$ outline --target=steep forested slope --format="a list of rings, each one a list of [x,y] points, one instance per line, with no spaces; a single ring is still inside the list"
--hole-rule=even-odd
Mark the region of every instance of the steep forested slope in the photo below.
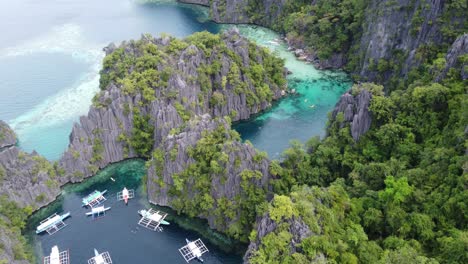
[[[204,1],[182,0],[180,1],[209,5],[213,21],[225,23],[252,23],[268,27],[285,34],[289,44],[296,49],[304,50],[308,60],[323,68],[345,68],[358,80],[385,83],[387,89],[395,87],[403,88],[416,79],[420,71],[427,71],[422,66],[435,60],[445,53],[447,49],[457,37],[466,32],[468,25],[467,15],[468,3],[463,0],[436,1],[430,0],[316,0],[312,1],[298,0],[238,0],[232,1],[220,0]],[[404,81],[409,78],[409,82]]]
[[[434,81],[438,75],[427,71],[404,90],[397,90],[385,97],[382,86],[366,83],[354,85],[349,95],[344,95],[341,101],[331,117],[327,137],[321,141],[315,137],[304,145],[295,142],[284,154],[284,160],[280,163],[273,162],[270,166],[270,172],[278,177],[273,184],[276,196],[270,206],[269,212],[257,221],[257,227],[251,236],[251,244],[245,260],[254,263],[303,263],[318,262],[337,263],[466,263],[468,246],[467,182],[467,150],[468,98],[467,93],[468,81],[465,74],[468,55],[459,42],[465,42],[466,34],[456,41],[440,64],[424,65],[426,69],[444,69],[448,74],[438,82]],[[355,110],[350,117],[345,106],[352,94],[356,101],[365,89],[373,95],[368,108],[372,120],[370,130],[358,138],[352,137],[351,128],[360,112]],[[303,230],[309,230],[308,235],[298,236],[297,225]]]

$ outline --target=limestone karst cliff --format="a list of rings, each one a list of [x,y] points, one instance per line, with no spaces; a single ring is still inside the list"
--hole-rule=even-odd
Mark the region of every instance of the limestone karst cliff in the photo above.
[[[9,147],[12,146],[16,144],[16,137],[15,133],[11,129],[6,123],[0,120],[0,149],[5,147]]]
[[[451,69],[461,76],[462,80],[468,80],[468,33],[466,33],[456,39],[450,48],[446,56],[442,61],[444,64],[437,75],[435,79],[436,81],[440,81],[445,78]]]
[[[251,205],[260,201],[265,201],[268,188],[268,161],[250,145],[243,144],[230,128],[230,122],[245,119],[270,107],[273,100],[279,99],[286,89],[285,72],[282,61],[274,57],[265,49],[257,46],[240,36],[235,28],[218,36],[207,33],[197,33],[183,40],[165,36],[158,38],[143,36],[141,40],[122,43],[119,47],[112,45],[106,48],[107,55],[101,75],[101,91],[95,98],[87,116],[81,117],[80,123],[74,125],[70,138],[69,148],[60,161],[71,181],[80,181],[111,163],[134,157],[148,158],[151,165],[148,174],[148,193],[153,203],[171,207],[181,212],[208,219],[211,227],[239,238],[247,233],[254,219],[255,211]],[[210,131],[214,131],[223,126],[226,134],[215,143],[225,147],[208,151],[204,149],[198,155],[190,154],[205,138]],[[197,160],[203,155],[209,156],[223,154],[224,162],[215,159]],[[197,165],[203,177],[210,177],[202,181],[191,174]],[[213,166],[215,161],[225,169],[218,171],[204,171]],[[219,216],[212,215],[218,210]],[[249,215],[240,214],[249,211]],[[223,121],[226,116],[229,122]]]
[[[369,84],[358,84],[344,94],[343,94],[333,110],[330,118],[331,122],[337,121],[340,122],[340,127],[343,127],[349,124],[352,137],[356,141],[370,129],[372,121],[372,115],[369,109],[370,103],[372,96],[371,92],[365,87]],[[338,114],[342,114],[342,120],[338,120]]]
[[[63,177],[65,171],[47,160],[36,153],[25,153],[16,146],[16,138],[15,133],[11,130],[7,124],[0,120],[0,166],[0,245],[2,245],[0,252],[0,262],[13,263],[17,264],[29,262],[21,259],[25,257],[24,243],[26,242],[20,236],[20,228],[28,213],[52,202],[60,193],[60,187],[63,182]]]
[[[137,153],[132,146],[132,141],[139,130],[135,125],[135,116],[140,119],[146,118],[152,132],[150,136],[149,148],[157,147],[170,132],[182,128],[187,121],[194,117],[208,113],[214,117],[230,116],[233,121],[241,120],[270,107],[272,100],[280,99],[283,89],[286,89],[285,74],[281,61],[273,57],[264,49],[256,46],[240,36],[235,29],[219,36],[202,33],[182,41],[168,37],[158,38],[144,37],[139,41],[124,43],[119,48],[107,47],[108,55],[104,62],[101,80],[103,89],[95,99],[87,117],[81,117],[80,124],[75,124],[70,139],[70,146],[59,163],[68,171],[72,173],[72,181],[93,175],[99,169],[110,163],[133,157],[140,156],[144,153]]]
[[[255,219],[256,209],[266,202],[269,191],[269,181],[271,177],[269,173],[269,162],[265,154],[259,152],[252,146],[246,143],[241,143],[239,134],[231,129],[229,121],[224,118],[213,119],[207,114],[192,119],[181,132],[168,136],[158,148],[154,151],[153,160],[149,162],[151,166],[148,171],[148,192],[150,201],[157,204],[171,207],[176,210],[198,217],[206,218],[210,227],[238,238],[245,239],[244,234],[248,234]]]
[[[463,34],[468,22],[466,14],[466,4],[455,1],[411,0],[359,1],[337,0],[332,1],[318,0],[311,1],[269,0],[254,1],[244,0],[229,1],[223,0],[203,1],[181,0],[181,2],[202,4],[210,7],[210,13],[213,20],[220,23],[250,23],[265,26],[284,34],[288,43],[300,57],[314,63],[321,68],[345,68],[361,80],[397,85],[400,77],[406,78],[410,73],[421,65],[437,58],[436,49],[443,52],[459,35]]]

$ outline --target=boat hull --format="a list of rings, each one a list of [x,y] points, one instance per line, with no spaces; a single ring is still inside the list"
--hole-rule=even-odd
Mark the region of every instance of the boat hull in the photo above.
[[[68,212],[62,215],[55,221],[47,225],[42,227],[39,230],[39,226],[36,230],[36,234],[42,233],[43,232],[47,230],[47,229],[55,224],[56,224],[60,221],[62,221],[69,217],[71,214],[72,213]]]
[[[96,193],[96,195],[91,197],[87,197],[83,199],[82,200],[82,206],[84,207],[88,206],[90,202],[91,202],[97,198],[104,195],[107,191],[107,190],[102,191],[104,192],[100,192]]]
[[[111,209],[111,207],[106,207],[108,208],[104,208],[104,210],[97,212],[87,212],[86,215],[88,216],[100,214],[105,212]]]
[[[144,217],[148,217],[145,210],[139,210],[138,212],[140,216]],[[160,221],[160,224],[163,225],[170,225],[170,223],[168,221],[164,220]]]

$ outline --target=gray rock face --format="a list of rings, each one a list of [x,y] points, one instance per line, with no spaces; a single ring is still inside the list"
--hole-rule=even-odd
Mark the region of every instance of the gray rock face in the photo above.
[[[12,231],[5,228],[0,225],[0,245],[2,245],[2,250],[0,250],[0,261],[6,261],[1,263],[16,264],[29,264],[29,261],[23,260],[15,260],[15,255],[13,249],[17,245],[21,243],[17,238],[21,235],[20,232],[16,233],[12,232]]]
[[[166,87],[154,86],[155,98],[149,103],[141,92],[129,92],[125,86],[112,82],[94,99],[94,103],[87,116],[80,118],[80,124],[75,124],[71,133],[69,148],[60,161],[60,165],[68,172],[68,180],[75,182],[95,174],[97,170],[115,162],[139,156],[129,143],[134,131],[136,111],[141,116],[149,116],[149,123],[154,130],[152,150],[162,150],[164,157],[163,172],[158,174],[153,163],[148,172],[148,181],[147,188],[150,199],[153,203],[178,209],[180,199],[189,200],[198,192],[194,186],[196,179],[192,179],[185,185],[183,194],[188,196],[172,195],[171,189],[174,185],[174,175],[183,171],[196,161],[188,153],[206,133],[223,126],[230,131],[230,126],[222,117],[229,116],[234,121],[245,119],[271,106],[271,100],[280,99],[284,87],[277,86],[266,71],[262,83],[267,85],[272,95],[270,99],[253,99],[261,87],[256,87],[248,72],[251,65],[264,65],[265,51],[251,44],[239,35],[238,30],[234,29],[221,35],[223,49],[213,48],[209,54],[194,44],[188,45],[178,52],[165,52],[164,61],[154,67],[160,72],[170,69]],[[253,180],[249,183],[263,189],[268,188],[268,160],[253,161],[257,153],[254,148],[235,139],[226,138],[230,143],[222,150],[228,157],[228,161],[224,165],[226,174],[212,176],[209,196],[214,199],[213,211],[217,208],[217,200],[222,198],[231,201],[245,194],[241,186],[241,174],[244,170],[259,171],[262,178]],[[154,45],[156,50],[166,50],[175,40],[168,37],[155,39],[144,35],[139,42],[132,41],[124,43],[119,47],[111,45],[105,49],[109,56],[116,52],[123,52],[127,56],[138,58],[144,54],[141,50],[144,45]],[[237,207],[234,217],[223,219],[210,213],[201,213],[197,216],[207,219],[211,228],[223,231],[239,219],[241,207]],[[219,71],[213,71],[209,76],[202,76],[204,68],[210,67],[214,64],[219,64]],[[113,74],[113,69],[104,67],[102,75],[109,76]],[[177,157],[172,157],[173,149],[177,149]],[[284,77],[287,71],[279,71]],[[234,166],[236,159],[241,162]],[[135,67],[131,65],[130,72]]]
[[[148,101],[143,92],[130,92],[126,86],[116,82],[111,82],[95,98],[87,116],[80,117],[80,124],[74,124],[70,139],[69,147],[58,163],[52,164],[35,153],[29,154],[22,152],[15,146],[16,138],[13,132],[4,122],[0,121],[0,194],[22,207],[31,206],[33,210],[46,205],[54,200],[60,193],[60,187],[69,182],[77,182],[95,174],[98,170],[112,163],[139,156],[132,148],[129,142],[134,130],[136,115],[149,117],[149,124],[154,127],[152,150],[160,148],[167,152],[176,146],[179,150],[176,159],[166,158],[164,166],[166,171],[158,176],[152,168],[148,171],[148,193],[153,202],[163,205],[172,206],[174,197],[168,194],[168,189],[173,183],[173,174],[182,171],[195,161],[188,156],[188,148],[194,146],[203,135],[221,126],[231,133],[230,124],[222,118],[211,118],[229,116],[235,121],[247,118],[271,106],[271,100],[279,99],[285,88],[275,84],[269,72],[265,71],[262,85],[266,84],[271,94],[268,98],[255,97],[263,87],[256,87],[247,71],[252,64],[264,65],[265,51],[251,44],[240,36],[238,30],[232,30],[221,36],[222,46],[207,53],[195,45],[189,45],[176,52],[170,51],[160,55],[165,57],[153,69],[157,71],[169,70],[170,74],[165,85],[151,87],[154,91],[154,100]],[[224,178],[212,175],[210,195],[215,199],[222,198],[230,200],[237,198],[243,199],[244,191],[241,183],[247,183],[240,174],[245,170],[257,171],[261,177],[247,180],[249,186],[267,189],[269,177],[268,169],[269,163],[268,159],[254,160],[257,153],[252,146],[241,143],[238,139],[231,138],[230,142],[223,151],[228,156]],[[107,54],[121,52],[136,59],[147,54],[140,49],[147,44],[156,50],[166,50],[175,40],[168,37],[156,39],[143,35],[141,42],[124,42],[119,48],[112,44],[104,49]],[[13,249],[18,242],[18,234],[11,233],[7,230],[0,229],[0,241],[4,247],[0,255],[0,259],[6,259],[8,263],[27,263],[15,262]],[[215,219],[209,212],[199,216],[208,219],[211,227],[223,231],[240,218],[240,206],[230,219]],[[219,63],[219,70],[205,77],[200,69],[210,67],[215,63]],[[198,190],[188,183],[185,187],[188,194],[193,195]],[[167,184],[167,188],[161,188],[153,183],[161,179]],[[105,67],[101,75],[112,74],[113,69]],[[130,71],[134,71],[138,65],[131,65]],[[279,72],[286,75],[282,68]]]
[[[443,40],[437,20],[442,13],[444,5],[444,1],[438,0],[427,0],[413,1],[403,0],[393,1],[371,1],[366,10],[365,21],[363,27],[363,34],[360,41],[360,46],[359,53],[363,54],[359,75],[366,77],[370,81],[376,80],[377,72],[369,67],[371,63],[376,63],[382,59],[391,59],[394,55],[395,50],[404,52],[404,61],[401,62],[402,68],[400,75],[405,76],[411,68],[417,66],[420,62],[415,55],[418,48],[429,43],[434,44],[440,44]],[[422,22],[418,29],[412,21],[419,18]]]
[[[353,96],[350,91],[348,91],[342,95],[340,99],[336,105],[332,113],[332,121],[336,119],[338,113],[344,113],[344,122],[339,126],[343,127],[347,124],[350,124],[351,132],[353,139],[357,141],[364,134],[370,129],[372,121],[372,116],[368,108],[369,108],[370,103],[372,96],[370,92],[366,90],[362,90],[357,96]]]
[[[124,113],[124,103],[132,107],[139,99],[122,94],[121,90],[115,86],[111,86],[109,89],[102,93],[101,99],[111,101],[111,104],[106,107],[91,107],[87,116],[80,117],[80,124],[74,124],[70,138],[69,148],[63,155],[60,161],[60,165],[64,167],[68,173],[69,180],[73,182],[81,181],[84,177],[88,177],[96,173],[99,168],[104,168],[108,164],[137,156],[130,148],[127,153],[124,153],[125,143],[118,140],[119,134],[130,134],[133,126],[132,120],[133,116],[131,112],[126,115]],[[102,145],[102,151],[96,151],[95,145]],[[99,159],[92,158],[99,156]]]
[[[215,51],[211,54],[206,54],[200,49],[194,45],[189,46],[180,52],[173,53],[165,59],[165,64],[160,64],[156,68],[161,71],[169,67],[173,73],[169,77],[167,87],[154,87],[156,99],[150,103],[144,102],[141,93],[131,94],[122,91],[122,85],[111,84],[97,96],[97,103],[91,107],[87,116],[80,118],[80,124],[75,124],[71,133],[69,147],[60,160],[60,165],[70,172],[69,176],[71,181],[79,181],[96,173],[98,169],[103,168],[109,164],[138,156],[122,138],[131,138],[134,124],[134,118],[132,109],[137,108],[141,115],[147,115],[151,117],[150,123],[154,126],[154,147],[158,146],[171,130],[180,127],[184,122],[181,115],[181,110],[176,110],[175,105],[180,104],[188,114],[194,116],[207,113],[215,117],[230,115],[233,121],[245,119],[272,106],[269,100],[263,100],[250,104],[246,93],[236,91],[236,85],[226,78],[234,68],[249,67],[253,59],[262,64],[263,58],[259,48],[254,59],[249,52],[249,42],[240,36],[238,30],[234,29],[222,35],[222,39],[228,50],[233,51],[237,59],[223,52]],[[221,62],[219,72],[215,72],[207,79],[212,87],[219,87],[226,80],[225,89],[214,88],[206,90],[205,84],[200,84],[200,68],[212,65],[215,60]],[[167,47],[173,40],[168,38],[160,39],[154,39],[143,36],[141,42],[154,44],[160,49]],[[142,55],[136,42],[128,42],[121,45],[125,53],[137,57]],[[238,81],[246,87],[246,91],[256,92],[256,88],[249,77],[242,71],[238,70],[239,77]],[[267,81],[273,100],[281,98],[281,90],[286,88]],[[105,49],[108,54],[114,52],[117,48],[112,45]],[[213,104],[212,96],[217,96],[221,102]],[[102,144],[102,148],[95,147]],[[241,65],[236,64],[241,61]]]
[[[63,180],[59,174],[64,172],[62,170],[34,152],[31,154],[22,152],[19,148],[15,146],[16,140],[15,134],[4,122],[0,120],[0,132],[4,135],[0,152],[0,197],[5,196],[7,200],[14,202],[21,208],[29,206],[33,211],[48,204],[54,200],[60,193],[60,185],[63,184]],[[28,263],[28,261],[20,260],[15,260],[15,248],[20,247],[21,243],[18,238],[22,235],[20,232],[13,231],[0,225],[0,243],[1,247],[0,254],[0,262],[5,259],[6,263],[13,263],[17,264]],[[11,220],[0,214],[0,221],[4,221],[7,223]]]
[[[253,256],[258,249],[261,244],[261,240],[267,235],[271,233],[276,231],[278,227],[278,223],[272,220],[268,214],[266,215],[258,219],[257,218],[256,229],[257,235],[255,240],[250,243],[246,253],[243,258],[244,263],[250,263],[249,259]],[[285,223],[289,226],[288,231],[292,236],[290,244],[290,254],[294,254],[296,252],[301,252],[300,245],[302,240],[313,235],[313,233],[304,221],[299,217],[294,217],[285,221]],[[316,258],[313,263],[326,263],[324,253],[318,253]]]
[[[7,147],[12,146],[16,144],[16,136],[14,132],[4,121],[0,120],[0,150],[5,147]]]
[[[24,153],[15,146],[0,151],[0,195],[6,195],[11,200],[15,202],[21,207],[32,206],[33,210],[39,208],[53,201],[60,193],[60,176],[50,162],[35,153],[31,154]]]
[[[467,33],[457,38],[450,48],[446,56],[446,63],[445,67],[439,75],[435,79],[437,82],[441,80],[446,76],[450,69],[459,66],[460,70],[460,75],[464,81],[465,80],[468,79],[468,63],[459,61],[460,56],[468,54],[468,33]]]
[[[417,51],[426,46],[440,45],[446,43],[441,25],[442,17],[447,10],[449,2],[440,0],[389,0],[377,1],[368,1],[365,13],[360,37],[355,39],[350,45],[355,47],[352,55],[359,58],[353,73],[361,75],[365,81],[385,83],[393,75],[405,77],[412,68],[419,66],[422,62]],[[202,1],[192,0],[183,0],[182,2],[194,3],[203,2],[202,4],[210,7],[213,20],[220,23],[251,23],[273,28],[279,28],[275,25],[278,17],[282,16],[287,2],[286,0],[261,0],[257,1],[239,0],[228,1],[224,0]],[[347,62],[347,51],[339,52],[331,55],[329,59],[319,60],[312,47],[307,47],[303,36],[291,37],[286,41],[292,50],[304,50],[303,59],[313,63],[320,69],[335,68],[342,68]],[[383,75],[374,68],[382,60],[389,61],[402,66],[399,72]],[[461,29],[466,23],[466,16],[457,17],[453,14],[450,21],[452,29]],[[317,1],[310,1],[310,5],[316,5]]]
[[[257,152],[251,145],[242,143],[232,138],[228,131],[230,131],[230,125],[223,119],[212,119],[210,115],[206,114],[192,119],[188,126],[179,134],[168,136],[159,147],[164,155],[164,164],[157,165],[153,162],[148,171],[148,179],[147,186],[150,202],[160,205],[172,207],[178,210],[185,211],[177,207],[175,200],[180,200],[180,196],[171,194],[176,188],[174,181],[174,175],[178,175],[193,164],[197,162],[190,152],[204,136],[215,131],[220,127],[225,131],[226,142],[222,147],[222,151],[226,156],[226,162],[218,161],[219,165],[224,168],[223,172],[210,175],[211,186],[208,195],[214,199],[213,206],[205,212],[201,212],[198,217],[207,219],[211,228],[225,231],[232,223],[237,222],[243,206],[238,206],[229,213],[235,214],[233,218],[221,217],[213,213],[218,207],[217,200],[226,199],[235,203],[241,203],[246,191],[243,186],[242,172],[246,170],[260,172],[262,177],[249,180],[249,189],[253,186],[263,189],[267,189],[270,176],[268,171],[269,163],[268,159],[255,160]],[[183,200],[192,200],[195,195],[199,196],[200,190],[196,188],[197,176],[189,175],[180,191],[187,196]],[[174,150],[177,155],[171,158],[171,154]]]
[[[281,14],[285,5],[288,0],[257,0],[259,1],[237,0],[177,0],[180,2],[184,3],[204,5],[210,7],[210,11],[212,15],[213,20],[218,23],[255,24],[268,27],[272,25]],[[249,16],[254,12],[257,16],[255,17]]]

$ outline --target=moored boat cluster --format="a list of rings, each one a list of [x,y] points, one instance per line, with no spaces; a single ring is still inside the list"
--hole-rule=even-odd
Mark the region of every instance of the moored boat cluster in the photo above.
[[[141,217],[137,224],[153,231],[163,231],[162,225],[169,225],[170,223],[164,219],[169,215],[161,211],[157,211],[152,208],[137,211]],[[110,208],[104,206],[104,202],[107,200],[104,195],[108,190],[100,191],[95,190],[87,196],[82,199],[82,206],[91,208],[91,211],[85,214],[94,218],[103,217]],[[63,221],[71,215],[71,211],[63,214],[59,214],[55,213],[42,221],[36,229],[37,235],[46,231],[50,236],[68,225]],[[196,258],[203,263],[202,255],[209,251],[200,238],[194,241],[186,240],[187,244],[178,250],[187,263]],[[60,251],[57,245],[54,245],[49,256],[44,257],[44,264],[70,264],[70,259],[69,250]],[[94,256],[88,260],[88,264],[111,264],[112,260],[109,252],[99,253],[97,249],[94,249]],[[122,191],[117,193],[117,201],[124,201],[127,206],[128,200],[134,198],[134,190],[129,190],[125,187]]]

